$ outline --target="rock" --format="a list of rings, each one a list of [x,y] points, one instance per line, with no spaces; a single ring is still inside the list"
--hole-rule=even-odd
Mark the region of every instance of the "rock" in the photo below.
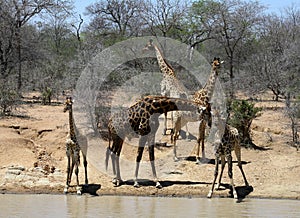
[[[24,171],[25,169],[25,167],[21,166],[17,166],[11,165],[13,166],[9,166],[8,169],[9,170],[17,170]]]
[[[5,173],[7,174],[20,175],[21,173],[21,171],[19,170],[9,170]]]
[[[48,178],[40,178],[36,183],[36,185],[41,186],[50,186],[50,182]]]

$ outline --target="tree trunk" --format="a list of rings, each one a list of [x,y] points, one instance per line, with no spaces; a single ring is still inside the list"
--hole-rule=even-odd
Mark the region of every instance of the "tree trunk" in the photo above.
[[[18,61],[18,75],[17,86],[17,90],[18,94],[20,94],[22,85],[22,73],[21,56],[21,18],[20,11],[18,8],[17,15],[17,27],[16,31],[17,43]]]

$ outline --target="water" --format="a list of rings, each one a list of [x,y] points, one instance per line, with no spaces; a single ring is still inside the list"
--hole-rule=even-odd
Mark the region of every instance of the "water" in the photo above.
[[[174,198],[152,197],[116,196],[93,196],[85,195],[81,196],[71,195],[20,195],[6,194],[0,196],[0,217],[20,217],[24,218],[45,217],[73,217],[129,217],[177,217],[300,217],[300,201],[294,200],[255,199],[244,199],[243,202],[237,203],[234,199],[226,198],[214,198],[210,199],[202,198]]]

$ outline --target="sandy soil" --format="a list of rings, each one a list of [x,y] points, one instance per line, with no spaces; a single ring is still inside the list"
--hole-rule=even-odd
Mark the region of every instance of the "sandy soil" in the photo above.
[[[65,184],[67,159],[65,153],[65,141],[68,130],[68,114],[63,113],[62,103],[55,106],[45,106],[35,103],[23,104],[19,111],[22,116],[6,117],[0,118],[0,187],[1,193],[62,193]],[[163,189],[156,189],[152,176],[146,148],[140,170],[141,188],[134,188],[132,179],[134,175],[136,148],[137,140],[126,141],[122,151],[121,162],[122,177],[125,182],[121,187],[114,187],[111,181],[112,177],[111,166],[105,172],[104,163],[104,155],[108,142],[98,137],[93,137],[88,148],[88,167],[89,187],[83,186],[83,193],[102,195],[129,195],[182,196],[205,197],[210,189],[214,173],[214,158],[213,149],[209,142],[206,143],[207,162],[199,165],[195,164],[195,148],[196,140],[187,141],[183,139],[178,141],[178,153],[181,160],[175,163],[172,159],[172,147],[157,146],[155,151],[157,159],[156,164],[158,173]],[[288,123],[282,112],[283,103],[264,100],[257,103],[257,106],[265,107],[261,116],[255,119],[252,125],[252,133],[255,144],[265,150],[253,150],[242,148],[243,167],[251,187],[245,187],[234,156],[233,174],[239,197],[280,198],[300,199],[300,152],[288,144],[291,135]],[[223,176],[221,190],[214,191],[214,197],[220,196],[224,197],[231,196],[226,166]],[[169,139],[169,136],[162,137],[159,131],[157,141],[163,142]],[[84,181],[83,166],[80,166],[80,181],[82,185]],[[195,135],[196,123],[189,123],[190,131]],[[76,193],[75,186],[70,189],[71,195]],[[73,176],[72,185],[75,185],[75,177]]]

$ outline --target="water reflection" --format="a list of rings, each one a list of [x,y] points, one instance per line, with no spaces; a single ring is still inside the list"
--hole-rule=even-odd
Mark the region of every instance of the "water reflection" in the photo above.
[[[294,200],[249,199],[245,199],[242,203],[236,203],[236,201],[230,198],[215,198],[211,199],[201,198],[173,198],[151,197],[107,196],[97,196],[85,195],[81,196],[71,195],[7,195],[0,195],[0,205],[1,217],[101,217],[142,217],[212,217],[300,217],[300,201]]]

